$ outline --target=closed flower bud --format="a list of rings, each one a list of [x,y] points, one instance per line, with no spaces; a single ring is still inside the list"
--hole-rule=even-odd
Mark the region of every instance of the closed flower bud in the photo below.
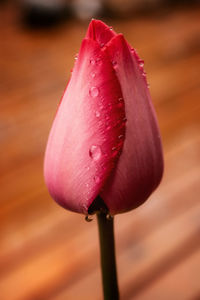
[[[55,117],[48,140],[45,157],[44,170],[45,180],[51,196],[61,205],[67,209],[77,212],[86,214],[96,199],[100,196],[111,215],[128,211],[135,208],[144,202],[159,184],[163,173],[163,160],[161,140],[154,110],[152,104],[143,66],[143,62],[125,40],[122,34],[117,34],[109,27],[99,20],[91,20],[86,36],[83,40],[75,64],[73,72]]]

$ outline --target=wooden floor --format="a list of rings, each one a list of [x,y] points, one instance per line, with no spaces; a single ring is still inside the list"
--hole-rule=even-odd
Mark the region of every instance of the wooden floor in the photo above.
[[[0,300],[98,300],[102,299],[96,219],[90,223],[86,223],[83,216],[66,211],[58,206],[49,196],[43,180],[43,157],[48,134],[58,102],[63,92],[87,25],[73,20],[48,30],[37,31],[26,29],[20,24],[18,12],[11,5],[3,4],[0,11],[0,144],[1,151],[0,162],[1,207],[0,212]],[[152,96],[157,112],[163,140],[165,157],[165,175],[159,188],[142,207],[129,213],[116,216],[115,221],[118,271],[122,300],[134,299],[139,300],[200,300],[200,68],[200,10],[196,8],[181,8],[160,16],[142,17],[126,20],[107,20],[119,32],[123,32],[128,41],[138,50],[140,56],[144,59]]]

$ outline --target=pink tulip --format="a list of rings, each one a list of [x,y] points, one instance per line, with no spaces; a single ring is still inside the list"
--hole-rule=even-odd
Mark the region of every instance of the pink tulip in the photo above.
[[[143,66],[143,62],[125,40],[122,34],[117,34],[110,28],[102,22],[97,20],[91,20],[86,36],[83,40],[72,75],[56,114],[49,137],[45,157],[44,171],[46,184],[51,195],[59,204],[67,209],[77,212],[87,214],[89,208],[99,194],[106,205],[111,215],[128,211],[142,204],[156,188],[160,182],[163,171],[163,161],[161,140],[154,110],[152,104]]]

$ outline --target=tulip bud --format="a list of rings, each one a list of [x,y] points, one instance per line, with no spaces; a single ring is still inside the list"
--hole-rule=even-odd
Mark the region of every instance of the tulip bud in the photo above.
[[[109,27],[99,20],[91,20],[86,36],[82,42],[72,75],[56,114],[48,141],[45,155],[44,172],[46,184],[51,195],[59,204],[67,209],[77,212],[87,214],[96,199],[101,198],[111,215],[128,211],[142,204],[159,184],[163,173],[163,159],[160,135],[153,106],[151,100],[143,65],[136,52],[129,45],[121,34],[117,34]]]

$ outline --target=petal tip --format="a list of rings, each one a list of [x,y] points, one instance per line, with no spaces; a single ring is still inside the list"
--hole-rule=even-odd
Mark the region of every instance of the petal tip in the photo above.
[[[86,34],[86,38],[95,40],[98,44],[102,47],[110,41],[116,34],[112,29],[112,28],[105,24],[103,21],[95,19],[92,19],[90,23],[89,24],[88,29]]]

